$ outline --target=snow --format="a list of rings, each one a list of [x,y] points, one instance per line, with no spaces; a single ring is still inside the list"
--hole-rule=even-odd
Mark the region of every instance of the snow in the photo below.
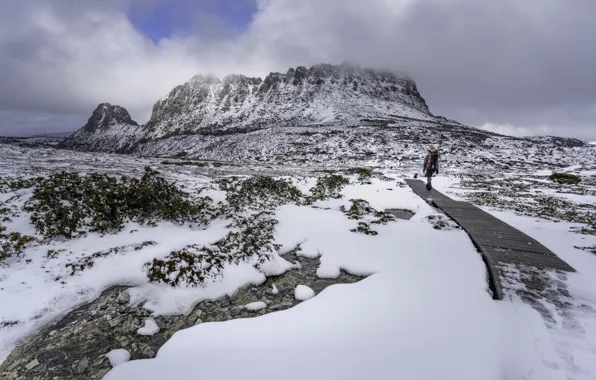
[[[560,366],[566,370],[567,378],[580,379],[596,379],[596,344],[596,256],[589,252],[573,248],[580,246],[596,246],[596,236],[572,233],[568,231],[575,224],[562,222],[555,223],[528,217],[516,215],[511,212],[503,212],[484,208],[487,211],[539,241],[573,267],[578,272],[567,274],[566,282],[571,298],[565,298],[568,303],[563,317],[554,305],[543,300],[545,309],[550,310],[552,320],[548,322],[548,339],[554,347],[560,358]],[[553,282],[560,279],[553,274]]]
[[[107,355],[108,360],[109,360],[112,367],[115,367],[130,360],[131,355],[130,354],[127,350],[123,349],[117,349],[110,351]]]
[[[315,296],[315,292],[309,287],[304,285],[298,285],[295,289],[295,299],[301,301],[305,301],[310,299],[314,297]]]
[[[403,378],[428,379],[444,378],[471,379],[523,379],[528,380],[593,379],[596,372],[594,361],[596,289],[596,258],[590,253],[572,247],[596,245],[595,237],[569,233],[570,223],[554,223],[516,216],[509,212],[488,211],[539,240],[579,271],[565,280],[573,299],[569,316],[553,314],[552,324],[516,297],[499,302],[493,301],[488,291],[485,265],[467,235],[459,230],[435,230],[425,218],[438,212],[409,190],[398,185],[410,169],[402,168],[395,182],[373,181],[372,185],[351,184],[344,189],[344,198],[318,202],[312,207],[285,205],[276,211],[277,226],[274,237],[284,253],[300,245],[299,255],[320,259],[317,277],[334,279],[342,271],[370,277],[351,285],[332,285],[307,302],[290,309],[253,318],[203,324],[178,332],[161,348],[155,359],[122,363],[112,370],[105,379],[160,379],[166,376],[191,380],[200,366],[201,376],[256,379],[302,379],[307,377],[386,378],[388,373]],[[13,261],[0,269],[0,305],[20,305],[0,310],[0,321],[21,321],[18,325],[0,329],[0,360],[25,336],[84,302],[94,299],[103,290],[115,284],[130,284],[131,305],[142,304],[156,315],[189,312],[198,302],[233,294],[244,285],[264,283],[266,275],[276,275],[299,266],[277,256],[259,272],[250,264],[226,267],[224,279],[200,288],[175,288],[147,283],[142,264],[188,245],[214,242],[226,233],[227,220],[214,222],[205,229],[191,229],[163,222],[154,228],[130,224],[117,235],[90,234],[82,239],[54,242],[27,249],[26,256],[33,262]],[[57,168],[74,166],[116,172],[138,167],[152,161],[92,154],[48,153],[24,149],[22,156],[7,155],[17,170],[29,171],[34,157],[39,160],[55,159]],[[359,198],[368,200],[375,209],[402,208],[414,211],[414,218],[371,227],[380,233],[374,237],[351,232],[358,222],[347,218],[340,208]],[[70,278],[64,265],[110,247],[139,243],[146,240],[154,240],[157,245],[96,260],[94,266]],[[169,173],[183,184],[206,184],[210,181],[192,168],[174,168]],[[435,187],[458,200],[464,191],[453,187],[460,179],[442,174],[434,180]],[[34,233],[26,218],[16,218],[9,227]],[[57,259],[45,259],[48,249],[67,249]],[[312,177],[299,183],[305,191],[316,181]],[[592,202],[591,196],[570,196],[576,202]],[[220,192],[207,191],[216,201],[224,198]],[[461,168],[451,167],[444,172],[461,173]],[[250,303],[246,307],[263,307],[262,303]],[[246,166],[251,173],[265,170]],[[8,200],[8,194],[0,194],[0,201]],[[3,175],[8,170],[0,162],[0,169]],[[274,284],[272,294],[280,293]],[[59,276],[64,284],[54,281]]]
[[[106,376],[107,380],[132,378],[157,379],[167,375],[190,380],[196,363],[201,363],[202,376],[239,377],[250,379],[302,379],[316,374],[318,378],[386,378],[387,373],[399,374],[401,378],[434,379],[446,377],[461,379],[487,379],[520,378],[540,380],[565,379],[564,372],[553,364],[559,359],[540,315],[527,305],[515,299],[510,302],[494,302],[488,293],[485,264],[463,231],[436,231],[423,218],[435,211],[418,198],[412,197],[407,189],[394,189],[394,204],[407,205],[419,213],[410,221],[377,226],[380,235],[372,237],[349,232],[357,222],[347,219],[336,207],[329,210],[284,205],[276,214],[280,221],[276,239],[287,247],[303,241],[301,254],[313,257],[321,254],[327,265],[371,276],[356,284],[331,286],[314,298],[291,309],[256,318],[201,325],[179,332],[162,347],[155,359],[131,362],[117,368]],[[373,200],[382,184],[351,189],[353,194]],[[380,196],[377,204],[391,206],[390,200]],[[305,288],[297,286],[297,298],[302,299]],[[301,366],[294,366],[295,357],[301,357]]]
[[[273,295],[275,295],[279,294],[279,291],[275,284],[273,284],[272,287],[272,291],[271,291]]]
[[[265,302],[259,301],[257,302],[255,302],[245,305],[244,308],[250,311],[256,311],[264,309],[268,306],[267,305]]]
[[[137,334],[146,336],[150,336],[154,335],[160,331],[159,327],[153,318],[150,318],[145,320],[144,325],[143,327],[137,330]]]

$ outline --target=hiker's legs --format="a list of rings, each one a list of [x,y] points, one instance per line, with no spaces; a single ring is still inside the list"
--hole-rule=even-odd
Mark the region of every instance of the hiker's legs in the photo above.
[[[427,187],[429,190],[432,186],[432,173],[428,173],[430,174],[427,174]]]

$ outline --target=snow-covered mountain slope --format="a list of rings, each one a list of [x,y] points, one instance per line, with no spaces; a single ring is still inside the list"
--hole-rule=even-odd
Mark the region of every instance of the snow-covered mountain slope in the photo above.
[[[154,105],[151,118],[146,125],[139,126],[122,107],[102,104],[97,108],[85,126],[61,146],[80,150],[130,153],[138,150],[142,143],[184,135],[228,135],[278,127],[333,126],[352,127],[369,122],[424,121],[435,124],[460,125],[455,122],[431,114],[414,81],[408,77],[346,64],[337,66],[322,64],[309,68],[301,67],[289,69],[286,74],[271,73],[264,79],[233,75],[220,79],[210,75],[193,77],[189,82],[177,87]]]
[[[143,126],[139,126],[130,116],[127,110],[122,107],[113,105],[106,103],[102,103],[96,108],[86,125],[79,130],[70,138],[63,141],[60,145],[62,147],[85,151],[121,152],[129,150],[143,138],[146,134],[146,130]]]
[[[300,67],[288,70],[286,74],[271,73],[264,80],[237,75],[230,75],[221,80],[213,76],[196,76],[187,83],[174,89],[168,96],[158,101],[154,107],[152,117],[148,124],[149,136],[153,139],[175,134],[219,132],[230,129],[258,129],[269,126],[300,126],[318,124],[335,124],[354,125],[365,119],[393,119],[403,117],[427,120],[435,120],[419,93],[413,80],[390,73],[370,70],[345,64],[340,66],[326,65],[317,65],[310,68]]]
[[[586,147],[581,141],[546,137],[522,139],[507,137],[473,128],[461,126],[444,127],[424,122],[402,121],[385,126],[331,127],[271,128],[248,133],[216,136],[193,135],[189,136],[174,136],[169,138],[150,141],[140,147],[138,153],[147,157],[174,157],[186,159],[221,160],[244,164],[261,162],[281,165],[326,167],[347,166],[412,167],[416,169],[422,166],[422,158],[430,144],[437,145],[441,152],[441,166],[448,170],[478,171],[485,172],[514,169],[522,170],[553,169],[575,165],[586,160],[596,162],[596,150]]]
[[[187,83],[177,87],[155,104],[150,121],[145,125],[137,125],[123,107],[101,104],[86,125],[73,136],[61,143],[60,147],[85,151],[128,153],[150,156],[237,161],[288,163],[299,165],[372,162],[378,164],[396,163],[418,157],[421,145],[438,144],[454,164],[465,162],[467,166],[474,166],[475,160],[483,160],[498,167],[522,165],[539,160],[556,166],[569,164],[585,153],[572,151],[588,145],[580,140],[551,137],[517,138],[503,136],[463,125],[451,120],[433,115],[411,79],[407,77],[345,64],[337,66],[322,64],[310,68],[300,67],[288,70],[287,74],[271,73],[264,80],[231,74],[222,80],[213,76],[196,76]],[[410,155],[410,146],[419,152]]]

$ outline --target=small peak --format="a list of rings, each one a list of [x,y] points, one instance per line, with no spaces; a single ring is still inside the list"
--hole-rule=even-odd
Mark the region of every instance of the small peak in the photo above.
[[[138,126],[138,125],[131,117],[127,110],[120,106],[107,103],[101,103],[96,108],[86,124],[82,129],[84,132],[94,133],[99,130],[104,130],[115,124],[128,124]]]

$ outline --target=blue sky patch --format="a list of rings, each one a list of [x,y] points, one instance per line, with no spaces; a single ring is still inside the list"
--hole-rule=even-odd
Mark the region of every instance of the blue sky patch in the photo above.
[[[135,27],[146,36],[156,42],[163,38],[167,38],[176,35],[183,35],[202,29],[194,27],[200,22],[201,16],[208,15],[221,21],[222,25],[238,31],[244,30],[250,23],[257,8],[255,0],[161,0],[150,4],[135,4],[128,12],[128,16]]]

